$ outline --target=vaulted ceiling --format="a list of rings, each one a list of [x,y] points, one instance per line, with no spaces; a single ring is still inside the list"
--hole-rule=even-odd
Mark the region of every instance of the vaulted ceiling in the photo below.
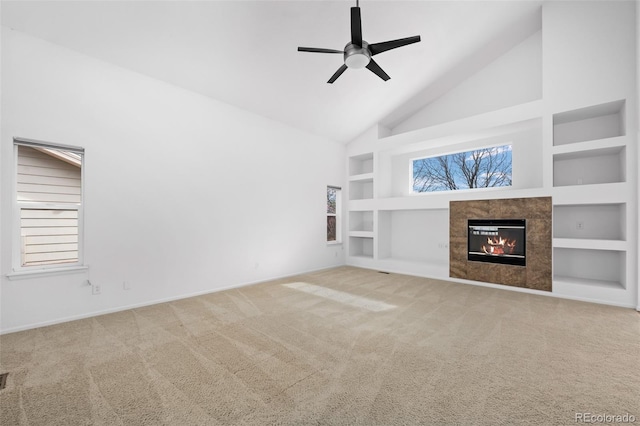
[[[347,70],[333,85],[326,82],[342,63],[341,55],[297,52],[297,45],[342,49],[350,39],[350,9],[356,1],[1,1],[2,25],[49,41],[91,56],[334,140],[346,143],[379,121],[392,125],[438,95],[455,81],[446,77],[454,75],[460,80],[476,71],[484,62],[477,52],[490,58],[517,41],[522,24],[539,10],[540,1],[361,1],[363,38],[371,43],[417,35],[421,35],[422,42],[376,55],[376,61],[392,77],[386,83],[367,70]]]

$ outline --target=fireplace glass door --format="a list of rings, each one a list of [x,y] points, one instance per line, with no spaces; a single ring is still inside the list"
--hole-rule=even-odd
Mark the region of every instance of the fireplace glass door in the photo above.
[[[526,221],[523,219],[468,219],[468,260],[474,261],[507,264],[511,265],[526,266]]]

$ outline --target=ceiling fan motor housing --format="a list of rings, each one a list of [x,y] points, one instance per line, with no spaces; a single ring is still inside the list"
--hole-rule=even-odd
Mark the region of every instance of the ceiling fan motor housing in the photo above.
[[[366,67],[369,63],[371,59],[371,54],[368,47],[368,43],[363,40],[362,42],[362,46],[359,46],[353,43],[349,43],[345,46],[344,53],[344,63],[350,68],[354,69],[358,69]]]

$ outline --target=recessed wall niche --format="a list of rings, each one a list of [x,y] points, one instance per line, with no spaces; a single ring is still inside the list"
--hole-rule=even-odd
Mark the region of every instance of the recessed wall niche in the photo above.
[[[450,277],[546,291],[552,291],[552,206],[551,197],[458,201],[450,201]],[[468,219],[526,219],[526,266],[498,264],[472,261],[468,260]]]

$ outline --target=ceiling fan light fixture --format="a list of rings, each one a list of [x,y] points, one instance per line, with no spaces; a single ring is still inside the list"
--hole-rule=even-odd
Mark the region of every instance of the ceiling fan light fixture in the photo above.
[[[349,68],[354,69],[360,69],[365,67],[369,64],[370,60],[370,56],[363,53],[355,53],[345,58],[345,63]]]
[[[344,55],[344,61],[346,66],[352,69],[360,69],[366,67],[369,63],[371,59],[371,55],[368,49],[368,44],[363,41],[361,46],[357,46],[352,43],[347,44],[345,48]]]

